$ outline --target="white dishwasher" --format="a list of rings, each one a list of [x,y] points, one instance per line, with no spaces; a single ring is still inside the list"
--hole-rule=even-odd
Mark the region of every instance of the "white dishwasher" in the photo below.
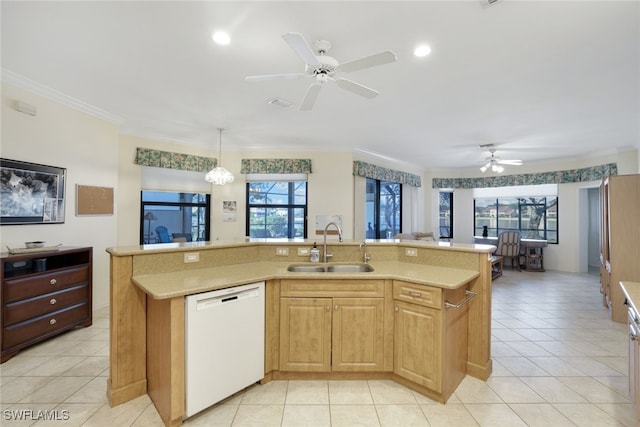
[[[186,418],[191,416],[256,382],[264,377],[264,340],[265,322],[264,281],[230,288],[187,296],[185,300],[185,370]]]

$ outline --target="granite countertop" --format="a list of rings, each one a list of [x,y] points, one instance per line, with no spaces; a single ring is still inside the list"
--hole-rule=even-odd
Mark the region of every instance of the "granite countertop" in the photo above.
[[[124,256],[139,255],[155,253],[180,252],[194,250],[200,250],[258,245],[297,246],[311,246],[318,239],[264,239],[252,238],[248,240],[217,241],[199,242],[186,242],[112,247],[105,249],[111,256]],[[392,239],[382,239],[378,240],[366,239],[367,245],[382,246],[402,246],[434,248],[464,252],[479,252],[490,253],[496,250],[495,245],[475,243],[473,244],[435,241]],[[358,246],[362,241],[349,241],[339,242],[332,240],[327,243],[331,246]]]
[[[640,314],[639,307],[640,309],[640,282],[624,281],[621,283],[622,289],[624,293],[627,298],[629,303],[634,309],[636,313]]]
[[[477,271],[394,261],[370,262],[375,271],[364,273],[328,273],[324,272],[316,273],[288,272],[287,268],[292,262],[253,262],[158,274],[141,275],[133,276],[132,281],[146,293],[155,299],[165,299],[177,297],[265,280],[274,279],[390,279],[401,280],[448,289],[455,289],[480,276]]]

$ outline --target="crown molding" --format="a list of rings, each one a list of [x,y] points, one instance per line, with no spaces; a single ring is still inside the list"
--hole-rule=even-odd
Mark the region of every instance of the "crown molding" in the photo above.
[[[95,117],[115,124],[119,126],[125,121],[120,117],[75,98],[53,89],[20,75],[3,68],[1,70],[1,81],[19,88],[41,96],[66,106],[77,110]]]

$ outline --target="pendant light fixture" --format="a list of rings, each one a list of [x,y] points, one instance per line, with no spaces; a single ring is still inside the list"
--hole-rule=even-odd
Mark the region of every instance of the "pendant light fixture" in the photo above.
[[[218,128],[219,134],[219,145],[218,166],[208,172],[205,176],[205,180],[216,185],[224,185],[233,182],[234,178],[233,174],[222,166],[221,158],[222,137],[223,128]]]

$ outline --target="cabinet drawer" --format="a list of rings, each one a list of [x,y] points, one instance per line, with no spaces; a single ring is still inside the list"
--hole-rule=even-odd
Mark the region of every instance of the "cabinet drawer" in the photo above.
[[[395,300],[400,300],[425,306],[440,309],[442,306],[442,289],[438,288],[401,281],[394,281],[393,290],[393,296]]]
[[[88,288],[86,284],[80,285],[54,292],[30,298],[7,304],[3,308],[3,325],[9,325],[26,320],[76,304],[88,302]]]
[[[318,297],[384,297],[384,280],[364,280],[360,279],[350,280],[328,279],[320,279],[316,280],[308,279],[303,280],[285,279],[281,281],[281,296]]]
[[[3,328],[2,345],[3,350],[8,349],[17,345],[28,342],[33,339],[39,339],[54,335],[61,330],[89,319],[89,306],[85,303],[72,306],[23,322],[19,323]]]
[[[85,263],[84,265],[52,271],[36,275],[30,275],[5,281],[3,300],[5,304],[11,302],[55,291],[73,286],[84,282],[88,282],[89,278],[89,267]]]

